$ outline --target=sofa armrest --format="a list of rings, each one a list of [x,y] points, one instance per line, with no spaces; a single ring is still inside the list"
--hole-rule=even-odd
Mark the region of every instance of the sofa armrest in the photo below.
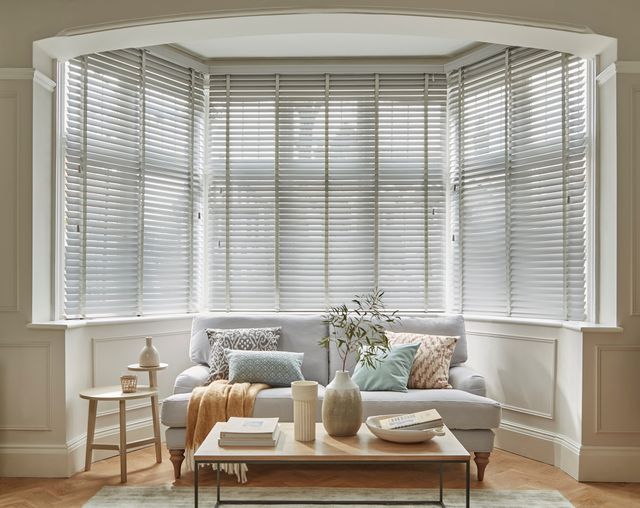
[[[477,395],[482,396],[486,396],[486,385],[484,377],[465,365],[450,367],[449,376],[449,382],[453,388]]]
[[[175,394],[192,392],[194,388],[204,385],[209,375],[210,370],[208,366],[200,364],[191,367],[185,370],[177,376],[176,380],[175,380],[173,393]]]

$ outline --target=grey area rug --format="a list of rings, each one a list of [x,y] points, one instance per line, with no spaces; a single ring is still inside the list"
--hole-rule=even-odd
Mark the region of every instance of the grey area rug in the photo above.
[[[412,500],[436,500],[439,493],[433,489],[363,489],[341,488],[288,488],[222,487],[222,500],[228,499],[241,500],[245,499],[258,500],[278,499],[279,500],[318,499],[330,501],[338,499],[352,501],[354,506],[358,505],[357,500],[378,501],[408,499],[406,507],[413,507]],[[147,487],[113,486],[104,486],[85,506],[89,508],[114,507],[125,508],[153,506],[158,507],[193,507],[193,488],[162,485]],[[471,490],[471,506],[475,508],[569,508],[574,506],[556,490],[499,490]],[[464,507],[464,490],[458,489],[445,490],[445,502],[448,507]],[[200,506],[207,507],[213,506],[215,502],[215,489],[208,486],[200,490]],[[310,508],[315,506],[302,502],[298,504],[276,505],[271,506]],[[264,506],[259,503],[242,505],[248,507]],[[379,508],[384,505],[368,505]]]

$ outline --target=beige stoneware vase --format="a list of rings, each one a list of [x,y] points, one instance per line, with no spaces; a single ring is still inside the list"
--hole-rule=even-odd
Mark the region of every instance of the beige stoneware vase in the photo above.
[[[144,367],[148,368],[153,367],[158,367],[160,363],[159,358],[159,354],[157,350],[152,343],[152,337],[148,336],[145,338],[146,342],[145,347],[141,351],[139,357],[139,363],[140,367]]]
[[[329,435],[337,437],[351,436],[357,433],[363,421],[363,414],[362,401],[359,387],[353,381],[347,371],[336,371],[335,377],[329,384],[325,390],[322,407],[322,416],[323,426]]]

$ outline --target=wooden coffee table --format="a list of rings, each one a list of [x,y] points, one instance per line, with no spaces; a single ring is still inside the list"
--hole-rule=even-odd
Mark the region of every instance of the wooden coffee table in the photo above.
[[[282,433],[276,447],[218,447],[220,424],[216,424],[205,440],[195,453],[195,479],[194,484],[195,506],[198,507],[199,481],[199,467],[203,464],[214,464],[218,466],[222,463],[270,464],[343,464],[347,463],[360,464],[419,464],[432,463],[439,464],[439,499],[420,501],[393,500],[356,502],[352,501],[302,500],[298,501],[286,500],[221,500],[220,467],[216,473],[216,506],[236,504],[293,504],[297,503],[312,504],[415,504],[445,506],[443,500],[443,465],[449,463],[462,463],[466,465],[466,507],[470,505],[470,455],[449,430],[445,427],[445,436],[435,438],[429,442],[418,444],[398,444],[385,441],[373,436],[363,423],[356,436],[339,438],[328,436],[322,424],[316,423],[316,441],[302,443],[294,440],[293,423],[280,423]]]

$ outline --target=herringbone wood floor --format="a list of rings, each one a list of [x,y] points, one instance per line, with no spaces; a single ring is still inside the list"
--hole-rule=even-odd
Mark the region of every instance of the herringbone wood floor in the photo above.
[[[493,451],[484,482],[472,481],[472,489],[557,489],[577,507],[640,507],[640,484],[580,483],[554,467],[499,450]],[[346,466],[337,468],[333,466],[266,466],[252,466],[249,472],[249,486],[262,486],[369,487],[374,488],[397,487],[436,487],[436,469],[421,467]],[[115,457],[94,464],[92,471],[79,473],[67,479],[0,478],[0,506],[16,508],[37,507],[73,507],[80,506],[89,499],[104,485],[119,485],[119,460]],[[163,464],[155,464],[153,446],[130,453],[128,457],[128,485],[159,485],[173,482],[172,467],[165,449]],[[463,467],[448,466],[445,475],[445,488],[463,488]],[[186,473],[175,485],[193,486],[193,473]],[[204,472],[204,485],[211,484],[214,478],[213,473]],[[225,485],[236,485],[231,477],[225,479]]]

